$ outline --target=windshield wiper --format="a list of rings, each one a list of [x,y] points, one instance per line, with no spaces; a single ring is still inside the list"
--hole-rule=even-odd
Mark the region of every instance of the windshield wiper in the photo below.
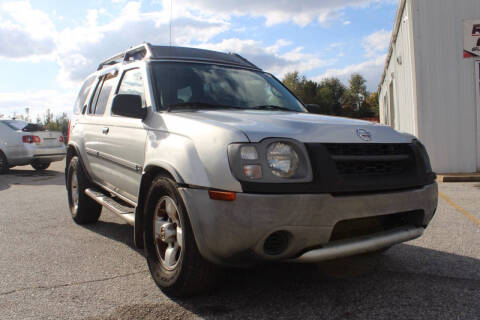
[[[167,104],[168,109],[175,108],[179,108],[198,109],[238,109],[240,108],[228,105],[217,104],[201,102],[181,102],[183,103],[179,103],[168,105]]]
[[[298,112],[298,111],[283,107],[275,105],[259,105],[261,106],[256,106],[249,109],[266,110],[277,110],[293,112]]]

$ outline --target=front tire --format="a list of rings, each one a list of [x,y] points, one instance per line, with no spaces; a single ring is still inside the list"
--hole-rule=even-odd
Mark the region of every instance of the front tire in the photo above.
[[[37,171],[45,170],[50,166],[51,162],[45,162],[35,161],[31,163],[31,166]]]
[[[9,168],[8,162],[6,157],[4,153],[0,150],[0,174],[4,174],[8,172]]]
[[[69,164],[67,174],[67,180],[68,200],[69,206],[73,220],[78,224],[87,224],[97,222],[100,216],[103,207],[85,194],[85,189],[89,188],[90,184],[77,157],[73,157]]]
[[[147,261],[152,277],[161,290],[169,296],[176,297],[192,295],[208,289],[213,283],[216,267],[201,256],[197,247],[186,209],[174,181],[167,177],[159,176],[153,181],[147,196],[144,215],[144,244]]]

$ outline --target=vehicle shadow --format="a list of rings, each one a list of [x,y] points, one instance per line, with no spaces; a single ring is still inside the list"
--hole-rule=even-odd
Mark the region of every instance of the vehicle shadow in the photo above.
[[[383,254],[370,254],[314,264],[269,264],[246,270],[233,270],[228,272],[221,285],[214,289],[208,294],[186,299],[175,299],[175,303],[194,314],[206,319],[226,318],[275,319],[281,318],[292,319],[448,319],[479,319],[480,313],[478,302],[480,295],[480,260],[410,245],[402,244]]]
[[[19,169],[10,169],[8,173],[0,175],[0,191],[5,190],[11,187],[11,185],[65,185],[64,173],[59,171],[51,170],[45,170],[37,171],[33,169],[29,170]]]
[[[152,319],[167,314],[184,318],[227,319],[427,319],[479,319],[478,300],[480,296],[480,260],[408,244],[400,244],[383,254],[370,254],[314,264],[292,264],[288,263],[266,264],[249,269],[226,269],[219,273],[219,284],[206,293],[187,298],[167,300],[156,304],[142,304],[122,306],[114,310],[112,314],[94,319],[128,319],[143,314],[137,319]],[[85,228],[109,238],[123,243],[133,248],[133,228],[126,224],[100,221]]]
[[[132,249],[144,255],[143,250],[140,250],[135,247],[133,239],[134,239],[134,231],[133,227],[125,223],[120,223],[100,220],[93,224],[81,225],[82,227],[105,237],[122,243],[126,245]],[[114,213],[107,213],[107,214],[112,215]],[[101,215],[105,214],[103,211]]]

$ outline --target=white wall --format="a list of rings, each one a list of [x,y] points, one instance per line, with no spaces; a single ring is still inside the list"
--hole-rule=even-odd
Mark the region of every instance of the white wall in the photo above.
[[[463,59],[463,19],[480,19],[480,0],[413,0],[413,23],[418,103],[418,136],[425,143],[428,150],[431,155],[433,168],[438,172],[477,172],[476,148],[479,146],[476,140],[477,130],[477,108],[475,98],[475,74],[474,61],[470,59]]]
[[[397,36],[393,49],[384,81],[382,84],[380,95],[380,104],[381,122],[390,125],[397,130],[417,135],[416,114],[415,79],[413,69],[414,63],[411,21],[410,12],[411,6],[408,0],[402,13],[401,13]],[[390,98],[389,85],[393,81],[394,108],[393,123],[389,123],[387,114],[387,110],[390,106]],[[385,97],[387,102],[385,105]]]
[[[480,169],[480,161],[477,157],[480,141],[480,111],[476,100],[475,61],[471,59],[463,59],[463,19],[480,19],[480,0],[407,0],[386,74],[385,81],[381,84],[380,97],[381,120],[384,122],[385,109],[384,96],[388,94],[389,84],[393,76],[396,110],[394,128],[417,135],[428,149],[434,170],[439,173],[474,172]],[[401,66],[397,61],[398,56],[403,57]]]

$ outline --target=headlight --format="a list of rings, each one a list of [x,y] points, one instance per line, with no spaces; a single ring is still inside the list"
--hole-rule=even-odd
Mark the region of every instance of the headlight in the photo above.
[[[231,170],[235,178],[242,182],[262,184],[289,183],[304,183],[313,181],[313,172],[306,147],[303,143],[297,141],[292,139],[283,138],[268,138],[259,142],[251,143],[233,143],[228,146],[228,157]]]
[[[299,165],[299,157],[298,155],[291,145],[283,142],[277,142],[270,144],[267,150],[267,160],[268,164],[271,169],[273,174],[280,177],[285,178],[293,177],[296,173]]]

